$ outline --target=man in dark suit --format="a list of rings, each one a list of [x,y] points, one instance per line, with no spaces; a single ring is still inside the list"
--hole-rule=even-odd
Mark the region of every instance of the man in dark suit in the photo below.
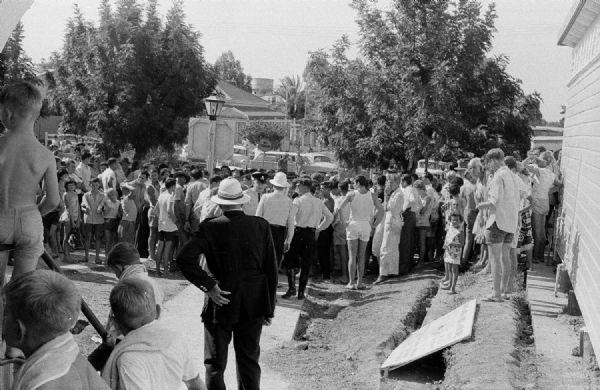
[[[263,325],[269,325],[274,314],[278,278],[276,256],[268,221],[258,217],[246,215],[240,207],[250,199],[243,191],[240,184],[235,178],[226,178],[220,184],[218,194],[211,198],[224,212],[223,216],[205,221],[199,226],[199,230],[184,246],[177,257],[177,263],[186,278],[207,294],[202,314],[205,330],[205,354],[206,384],[209,390],[225,389],[224,378],[229,344],[233,335],[237,367],[238,389],[252,390],[260,388],[260,367],[258,362],[260,353],[260,337]],[[205,256],[208,270],[202,268],[199,260],[201,253]]]

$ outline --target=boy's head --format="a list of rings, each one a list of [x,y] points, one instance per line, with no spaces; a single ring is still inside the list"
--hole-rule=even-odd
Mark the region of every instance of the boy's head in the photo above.
[[[107,259],[107,264],[113,271],[118,278],[120,277],[126,267],[132,265],[136,264],[140,264],[140,257],[139,253],[133,244],[125,242],[122,242],[117,244],[112,248],[108,254]]]
[[[94,190],[98,190],[100,186],[100,180],[97,178],[92,178],[90,181],[91,188]]]
[[[114,202],[115,201],[118,199],[118,193],[115,188],[110,188],[106,193],[109,199]]]
[[[0,121],[9,129],[13,129],[24,122],[33,123],[39,116],[43,99],[42,94],[36,85],[32,82],[21,81],[4,87],[0,92]]]
[[[65,190],[69,192],[72,192],[76,190],[76,182],[72,180],[68,180],[65,184]]]
[[[126,335],[131,331],[139,328],[155,320],[159,315],[152,286],[149,282],[138,278],[131,278],[120,281],[112,290],[110,296],[110,304],[113,317],[122,332]]]
[[[458,227],[462,224],[463,220],[463,216],[458,212],[455,211],[450,215],[449,220],[453,227]]]
[[[4,332],[7,345],[23,350],[27,358],[43,344],[69,331],[78,318],[81,302],[81,298],[73,282],[58,273],[47,270],[35,270],[15,277],[3,290],[6,304],[5,311],[5,323]]]

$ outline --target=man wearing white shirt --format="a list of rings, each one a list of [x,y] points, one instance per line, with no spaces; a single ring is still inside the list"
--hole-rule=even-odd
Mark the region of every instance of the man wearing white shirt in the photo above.
[[[294,235],[290,245],[290,249],[284,258],[283,265],[286,269],[288,277],[289,288],[282,298],[288,299],[295,295],[296,291],[295,284],[295,268],[301,269],[298,292],[298,299],[305,299],[304,293],[308,280],[310,267],[316,255],[316,233],[328,227],[331,223],[333,219],[333,215],[321,200],[313,196],[311,192],[313,184],[311,179],[305,178],[300,180],[296,189],[299,196],[293,200],[295,228]]]
[[[404,201],[402,214],[404,223],[402,227],[399,251],[399,275],[405,275],[411,270],[414,264],[414,256],[416,241],[415,233],[416,229],[416,215],[422,208],[420,197],[416,192],[412,185],[412,177],[409,175],[403,175],[401,182],[402,190],[404,194]]]
[[[264,218],[269,222],[270,228],[274,243],[278,264],[279,265],[283,257],[283,253],[288,251],[294,234],[294,216],[292,200],[288,197],[286,192],[290,185],[287,180],[287,175],[283,172],[278,172],[270,182],[273,186],[274,192],[263,195],[260,200],[256,212],[256,216]]]
[[[488,195],[488,201],[478,204],[478,210],[489,209],[489,215],[486,225],[486,242],[489,248],[491,269],[493,280],[493,295],[485,300],[495,302],[502,302],[502,287],[507,285],[510,272],[510,248],[518,226],[519,204],[519,189],[514,175],[504,163],[504,154],[502,150],[497,148],[489,151],[486,156],[488,169],[494,173]]]
[[[112,157],[107,160],[107,165],[108,165],[107,169],[102,172],[101,177],[102,185],[104,193],[108,193],[108,190],[112,188],[116,190],[118,189],[117,178],[115,171],[118,166],[118,162],[116,158]]]
[[[90,153],[86,151],[82,154],[81,161],[75,169],[75,174],[80,178],[82,185],[82,191],[85,193],[91,190],[90,186],[91,174],[91,169],[89,165],[91,157],[92,157]]]

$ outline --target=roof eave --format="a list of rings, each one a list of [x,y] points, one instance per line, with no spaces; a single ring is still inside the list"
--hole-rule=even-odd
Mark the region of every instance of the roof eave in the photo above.
[[[579,41],[584,35],[588,28],[594,21],[600,12],[600,0],[576,0],[567,17],[560,31],[557,45],[564,46],[575,47]]]

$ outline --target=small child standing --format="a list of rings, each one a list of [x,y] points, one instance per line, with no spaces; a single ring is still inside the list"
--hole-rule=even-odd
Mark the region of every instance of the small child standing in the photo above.
[[[131,195],[133,188],[127,183],[120,186],[123,193],[123,196],[121,201],[122,217],[118,230],[119,242],[128,242],[134,245],[135,239],[135,227],[137,216],[137,208],[133,199],[131,199]]]
[[[441,287],[443,289],[450,290],[448,294],[456,294],[456,286],[459,270],[459,266],[461,262],[461,254],[464,242],[463,217],[461,213],[455,211],[450,215],[444,245],[444,260],[448,274],[450,283]]]
[[[119,210],[120,204],[118,198],[118,192],[114,189],[109,189],[107,192],[101,207],[104,219],[105,239],[105,253],[109,253],[112,248],[117,241],[117,237],[119,224]]]
[[[80,222],[80,205],[77,192],[76,194],[76,182],[70,180],[65,183],[66,192],[63,195],[63,202],[65,206],[65,209],[60,219],[64,227],[64,238],[63,242],[64,262],[71,262],[69,241],[71,234],[75,234],[79,228]]]

